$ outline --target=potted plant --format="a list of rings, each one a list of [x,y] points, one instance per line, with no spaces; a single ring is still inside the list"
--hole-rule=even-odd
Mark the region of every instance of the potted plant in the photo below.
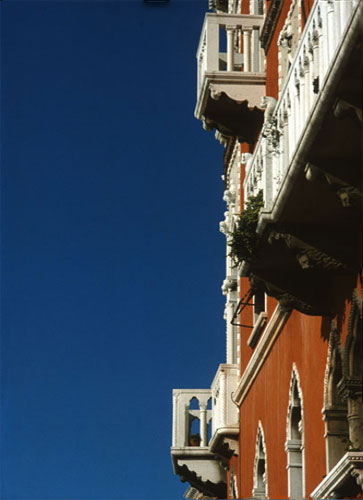
[[[229,237],[228,244],[230,248],[229,256],[232,258],[236,266],[242,263],[243,261],[248,262],[252,261],[256,251],[258,239],[258,236],[256,232],[259,214],[261,209],[264,205],[263,197],[263,193],[261,190],[256,196],[252,196],[248,199],[244,210],[240,215],[233,231],[229,233]]]
[[[190,437],[189,442],[190,446],[192,446],[196,447],[200,446],[201,440],[200,434],[191,434]]]

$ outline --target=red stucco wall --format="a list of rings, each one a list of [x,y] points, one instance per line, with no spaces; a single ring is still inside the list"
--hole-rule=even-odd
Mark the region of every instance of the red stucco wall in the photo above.
[[[303,400],[306,466],[305,468],[306,491],[308,495],[320,481],[325,473],[325,455],[324,426],[322,417],[324,378],[327,350],[327,342],[320,337],[321,318],[308,317],[296,312],[293,312],[257,377],[241,408],[241,456],[242,486],[241,493],[243,497],[251,496],[253,484],[253,467],[258,420],[264,428],[267,459],[269,498],[287,498],[287,457],[284,447],[286,439],[286,423],[289,395],[289,390],[293,364],[294,362],[300,377]]]

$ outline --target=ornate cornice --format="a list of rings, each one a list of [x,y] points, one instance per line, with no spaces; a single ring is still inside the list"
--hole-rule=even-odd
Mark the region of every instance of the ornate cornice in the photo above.
[[[261,44],[266,54],[268,50],[276,27],[276,26],[280,13],[283,4],[283,0],[271,0],[271,4],[266,16],[264,24],[262,28],[260,38]]]
[[[312,499],[326,499],[334,497],[337,498],[343,498],[339,495],[343,493],[347,483],[351,478],[351,483],[355,480],[357,487],[357,492],[361,491],[362,485],[363,455],[363,451],[348,451],[329,473],[325,476],[323,480],[311,494]],[[339,496],[335,496],[337,493]]]
[[[189,470],[186,464],[178,467],[178,474],[182,482],[188,482],[194,487],[198,490],[206,495],[210,496],[214,498],[226,498],[227,486],[225,482],[220,482],[216,484],[208,480],[204,480],[194,471]]]

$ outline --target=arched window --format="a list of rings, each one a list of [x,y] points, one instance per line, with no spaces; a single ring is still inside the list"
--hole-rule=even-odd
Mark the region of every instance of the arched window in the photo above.
[[[326,454],[326,467],[327,473],[332,469],[345,453],[347,448],[349,436],[347,414],[347,403],[342,397],[341,391],[339,391],[343,375],[342,370],[342,357],[343,351],[340,340],[340,334],[334,322],[330,332],[327,361],[324,385],[324,404],[323,413],[325,424]]]
[[[304,476],[304,443],[303,420],[303,400],[296,366],[294,364],[290,385],[288,413],[287,416],[287,439],[285,445],[285,449],[287,453],[288,487],[289,498],[296,500],[302,499],[305,493]]]
[[[234,468],[232,468],[229,485],[229,498],[233,499],[237,499],[239,498],[237,484],[237,480]]]
[[[189,401],[189,421],[188,442],[188,446],[200,446],[201,442],[200,427],[200,410],[198,398],[194,397]]]
[[[254,498],[263,499],[267,498],[267,473],[266,456],[266,452],[264,436],[263,429],[260,421],[258,427],[256,442],[256,448],[254,466],[254,486],[252,491],[252,495]]]
[[[350,445],[352,449],[362,449],[363,445],[363,420],[362,416],[363,412],[362,403],[362,309],[362,301],[356,288],[353,293],[348,325],[348,334],[345,345],[343,359],[343,378],[341,384],[341,390],[343,397],[347,402],[347,408],[349,427],[349,435]]]

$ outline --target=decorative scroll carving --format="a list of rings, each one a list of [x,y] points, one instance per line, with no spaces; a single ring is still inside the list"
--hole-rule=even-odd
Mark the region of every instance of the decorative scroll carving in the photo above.
[[[337,270],[344,269],[346,266],[341,262],[317,248],[288,233],[283,232],[271,231],[268,242],[270,243],[274,240],[283,240],[286,244],[295,254],[296,258],[302,269],[309,269],[315,267],[319,267],[329,271],[330,270]]]
[[[197,475],[195,471],[190,471],[186,464],[178,467],[178,474],[182,482],[188,482],[197,489],[207,495],[218,498],[226,498],[227,486],[225,482],[220,482],[216,484],[208,480],[204,482],[201,477]]]
[[[305,167],[305,175],[307,180],[312,181],[319,181],[329,185],[330,188],[335,191],[337,195],[340,199],[343,207],[348,207],[355,206],[362,198],[362,192],[358,189],[350,185],[338,178],[324,171],[315,165],[311,163],[307,163]]]

